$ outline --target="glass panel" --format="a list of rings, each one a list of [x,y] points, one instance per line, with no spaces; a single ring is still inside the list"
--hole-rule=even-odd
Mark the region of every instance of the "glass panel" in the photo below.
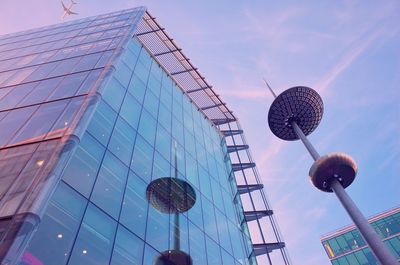
[[[102,163],[93,191],[91,198],[93,202],[109,214],[116,219],[118,219],[122,199],[128,171],[128,168],[117,158],[109,152],[107,152]]]
[[[116,237],[114,249],[111,262],[111,265],[141,265],[142,263],[143,250],[144,246],[144,242],[130,232],[122,226],[120,225],[118,228],[117,236]]]
[[[50,95],[49,100],[54,100],[69,97],[74,96],[78,90],[88,74],[88,72],[82,72],[84,73],[79,73],[66,76],[66,78],[62,80],[61,84],[56,88],[54,92]]]
[[[193,261],[193,265],[200,265],[207,264],[207,256],[203,254],[206,254],[205,238],[204,234],[200,229],[190,222],[189,223],[189,232],[190,238],[189,236],[190,246],[190,255]]]
[[[10,138],[14,136],[14,135],[17,131],[29,118],[32,113],[33,112],[39,107],[37,106],[33,106],[31,107],[23,108],[14,110],[9,112],[8,115],[3,118],[0,123],[0,147],[1,147],[5,145],[9,142]]]
[[[103,93],[102,98],[102,99],[110,105],[114,110],[118,112],[121,106],[122,101],[125,93],[125,88],[120,84],[121,83],[114,78],[107,84],[107,85]]]
[[[92,204],[90,204],[86,212],[78,235],[75,243],[69,263],[69,265],[81,265],[83,264],[88,265],[109,264],[116,226],[116,222]]]
[[[27,249],[21,258],[22,264],[39,264],[48,265],[57,264],[61,265],[66,263],[72,247],[86,204],[86,200],[73,190],[62,182],[61,182],[55,192],[51,200],[44,216]],[[34,259],[37,263],[31,263]]]
[[[206,234],[210,236],[214,241],[218,242],[218,231],[217,229],[215,216],[213,204],[202,196],[203,216],[204,222],[204,226]]]
[[[61,77],[57,78],[54,78],[41,81],[40,82],[23,101],[18,104],[18,106],[24,106],[28,105],[41,103],[45,101],[52,92],[57,86],[61,80],[63,78]]]
[[[146,110],[154,117],[157,118],[158,114],[158,109],[159,101],[158,99],[152,92],[148,91],[146,93],[143,105]]]
[[[136,135],[136,131],[123,120],[122,118],[118,118],[112,135],[108,147],[108,149],[116,155],[124,163],[129,166],[132,154],[135,139]]]
[[[154,150],[153,149],[140,135],[137,135],[136,141],[133,154],[132,156],[131,165],[131,169],[139,176],[143,179],[148,182],[150,182],[151,178],[151,174],[153,155]]]
[[[105,151],[105,148],[93,137],[89,133],[85,133],[81,140],[79,145],[74,155],[64,171],[63,179],[70,185],[86,197],[88,198],[93,186],[95,179],[98,170]]]
[[[155,262],[156,258],[161,254],[154,249],[148,245],[145,245],[145,249],[144,256],[143,265],[148,265],[155,264]]]
[[[33,115],[25,125],[19,132],[12,141],[15,143],[21,142],[34,141],[44,139],[46,135],[50,130],[53,125],[67,105],[70,100],[61,100],[63,101],[58,101],[41,105],[40,107]]]
[[[169,249],[168,243],[169,239],[169,219],[170,215],[168,214],[162,213],[150,206],[149,208],[147,221],[146,238],[146,242],[148,243],[156,249],[161,252]]]
[[[142,114],[140,120],[138,132],[140,133],[143,138],[147,140],[147,142],[153,145],[154,143],[156,132],[156,120],[146,111],[142,111]]]
[[[106,146],[114,125],[117,114],[112,110],[110,106],[103,101],[101,101],[97,107],[95,112],[88,127],[87,131],[89,132],[98,140],[104,145]]]
[[[127,93],[125,97],[120,111],[120,115],[134,128],[137,129],[141,111],[141,106],[133,96],[129,93]]]
[[[128,90],[140,103],[142,103],[145,95],[146,88],[146,84],[140,79],[135,75],[133,75],[132,80],[129,85]]]
[[[35,83],[29,83],[13,87],[6,89],[1,89],[1,92],[8,92],[9,90],[9,93],[3,97],[0,101],[0,110],[4,110],[14,108],[20,101],[26,97],[26,95],[30,93],[38,83],[33,82]]]
[[[115,76],[123,86],[127,88],[132,74],[132,72],[128,66],[123,62],[120,62],[117,67],[117,71],[115,72]]]
[[[130,172],[129,175],[126,189],[121,212],[120,222],[126,226],[130,230],[142,238],[144,238],[145,232],[146,222],[148,203],[146,197],[146,192],[147,184],[141,179],[132,172]]]
[[[222,264],[221,259],[220,249],[219,245],[207,236],[206,237],[207,255],[208,264]]]

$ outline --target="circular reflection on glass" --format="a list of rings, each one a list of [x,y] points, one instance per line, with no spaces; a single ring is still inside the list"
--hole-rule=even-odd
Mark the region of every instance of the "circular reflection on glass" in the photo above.
[[[154,265],[193,265],[192,260],[190,256],[186,253],[182,251],[178,250],[170,250],[162,252],[156,259],[155,258]]]
[[[196,195],[194,190],[189,183],[183,180],[175,178],[163,177],[152,181],[148,186],[146,192],[146,196],[151,205],[156,209],[161,212],[166,213],[182,213],[188,211],[195,203],[196,199]]]

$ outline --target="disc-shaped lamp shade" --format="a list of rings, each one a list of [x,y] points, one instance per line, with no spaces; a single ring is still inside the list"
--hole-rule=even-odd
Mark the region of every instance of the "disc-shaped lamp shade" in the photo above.
[[[284,140],[295,140],[299,139],[292,127],[292,123],[294,120],[306,136],[308,135],[316,129],[322,119],[323,111],[323,101],[317,92],[308,87],[301,86],[297,86],[289,89],[280,94],[273,102],[269,110],[268,117],[268,123],[271,130],[276,136]]]
[[[152,181],[148,186],[146,191],[146,195],[148,200],[153,207],[159,211],[165,213],[182,213],[187,211],[192,208],[195,203],[196,199],[196,194],[194,190],[191,185],[187,182],[183,180],[175,178],[168,177],[164,177]]]
[[[330,185],[330,180],[334,178],[338,180],[344,188],[348,187],[354,180],[357,172],[357,167],[355,162],[349,155],[342,153],[332,153],[327,155],[320,157],[312,166],[309,172],[310,179],[314,186],[323,191],[328,192],[332,192]]]

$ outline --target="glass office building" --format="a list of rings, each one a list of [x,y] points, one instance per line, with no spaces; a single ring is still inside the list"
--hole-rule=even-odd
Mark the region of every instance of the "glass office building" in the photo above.
[[[339,230],[325,236],[321,240],[325,250],[330,260],[333,265],[377,265],[379,264],[362,237],[358,230],[354,225]],[[377,233],[382,239],[387,247],[400,262],[400,208],[398,207],[370,218],[369,221]]]
[[[158,264],[162,255],[178,250],[188,256],[190,260],[168,264],[226,265],[239,264],[289,264],[288,257],[249,150],[237,119],[164,30],[145,8],[141,7],[7,35],[0,38],[0,264],[36,265],[89,264]],[[154,181],[173,177],[190,187],[193,206],[174,215],[160,211],[156,204],[149,203],[153,195],[149,188]],[[163,199],[188,199],[187,189],[174,193],[170,190],[162,190]],[[171,202],[158,201],[171,208]]]

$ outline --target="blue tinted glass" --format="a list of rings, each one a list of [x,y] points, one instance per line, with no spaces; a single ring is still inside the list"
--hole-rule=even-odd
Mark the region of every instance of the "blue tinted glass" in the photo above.
[[[117,121],[108,146],[108,149],[116,155],[124,163],[129,166],[133,149],[135,137],[136,137],[136,133],[134,129],[126,123],[123,119],[119,118]]]
[[[222,262],[223,265],[228,265],[235,264],[234,258],[224,250],[222,248],[221,251],[223,264]]]
[[[172,116],[170,111],[162,104],[160,104],[159,114],[158,121],[168,132],[171,132],[171,124]]]
[[[154,156],[153,169],[152,173],[153,177],[153,179],[156,179],[162,177],[169,177],[170,175],[171,170],[171,166],[168,161],[163,158],[158,152],[155,152]]]
[[[153,74],[149,76],[148,85],[147,85],[150,91],[151,91],[158,97],[160,94],[161,82],[160,84],[159,78],[158,80]],[[152,65],[157,67],[156,68],[160,69],[159,66],[156,65],[158,64],[154,64]],[[152,68],[153,69],[154,67],[152,67]]]
[[[196,201],[193,207],[188,212],[188,217],[195,225],[203,230],[203,213],[202,208],[201,197],[200,192],[196,189],[195,188],[196,196]]]
[[[201,166],[197,169],[199,169],[199,177],[201,190],[204,195],[210,200],[212,201],[212,194],[211,187],[210,178],[207,171],[202,167]]]
[[[119,226],[115,241],[114,250],[112,256],[111,265],[137,265],[142,264],[142,259],[144,244],[144,242],[133,234],[123,227]]]
[[[138,132],[140,133],[143,138],[147,140],[147,142],[153,145],[154,143],[156,132],[156,121],[148,112],[144,111],[143,110],[140,120]]]
[[[88,265],[107,264],[109,263],[116,227],[116,222],[92,204],[90,204],[86,211],[80,230],[78,235],[68,265],[81,265],[83,264]]]
[[[123,60],[131,70],[133,70],[135,66],[137,58],[137,55],[130,50],[129,49],[124,53],[123,58]]]
[[[218,242],[218,231],[217,229],[215,216],[213,204],[204,197],[202,197],[203,215],[204,226],[206,234],[210,236],[214,241]]]
[[[230,236],[227,224],[227,218],[219,211],[217,210],[215,211],[216,215],[217,223],[219,235],[219,241],[222,247],[227,251],[231,253],[234,253],[232,252],[231,241]]]
[[[148,265],[155,264],[155,262],[156,258],[161,254],[154,249],[148,245],[145,245],[145,250],[144,254],[143,265],[148,264]]]
[[[116,219],[118,219],[119,212],[123,195],[128,169],[121,161],[109,152],[107,152],[105,156],[100,170],[96,181],[91,199],[93,202]]]
[[[89,134],[85,133],[81,140],[80,144],[71,160],[65,170],[63,176],[63,180],[65,181],[74,188],[86,197],[88,197],[92,189],[94,182],[96,176],[104,153],[105,149],[98,141]]]
[[[172,120],[172,136],[179,144],[183,146],[184,144],[184,137],[183,128],[183,124],[177,120],[177,119],[173,117]]]
[[[144,102],[143,105],[146,110],[154,117],[157,118],[158,114],[158,107],[159,103],[158,99],[153,93],[153,92],[148,91],[145,96]]]
[[[120,83],[123,87],[127,88],[132,74],[132,72],[128,66],[123,62],[120,62],[117,67],[117,71],[115,72],[115,76],[116,78]]]
[[[158,152],[165,158],[169,161],[170,160],[171,150],[171,136],[162,126],[158,126],[157,130],[155,147]]]
[[[98,140],[104,145],[106,146],[107,144],[113,128],[117,115],[105,102],[101,101],[98,105],[89,125],[87,131],[89,132]]]
[[[156,249],[160,251],[168,250],[169,232],[169,221],[170,215],[168,214],[162,213],[150,206],[149,208],[148,215],[146,233],[146,242],[148,243]]]
[[[118,80],[114,78],[112,78],[109,83],[108,83],[102,96],[103,100],[109,104],[114,110],[118,112],[119,110],[126,90]]]
[[[150,182],[151,178],[151,174],[153,155],[154,149],[139,135],[137,135],[137,138],[135,144],[133,155],[132,154],[131,166],[130,168],[139,176],[143,179],[148,182]]]
[[[86,206],[86,200],[71,188],[62,182],[61,182],[53,195],[45,214],[41,221],[39,226],[22,258],[23,263],[20,265],[32,263],[26,263],[23,261],[32,260],[36,260],[40,262],[39,264],[66,264],[71,249]]]
[[[190,255],[193,261],[193,264],[197,264],[199,265],[203,264],[207,264],[207,256],[205,255],[206,251],[205,240],[205,236],[204,234],[200,229],[190,222],[189,223],[189,232],[190,238],[189,236],[190,246]]]
[[[126,95],[120,111],[120,115],[134,128],[137,129],[141,111],[142,107],[136,99],[129,93],[126,94]]]
[[[137,75],[133,75],[132,81],[130,83],[128,90],[141,104],[143,102],[146,90],[146,85]]]
[[[139,77],[142,82],[146,84],[147,82],[148,77],[149,73],[149,69],[139,60],[140,61],[136,63],[135,70],[134,72],[137,77]]]
[[[165,106],[169,113],[172,109],[172,94],[169,93],[167,89],[163,86],[161,90],[161,98],[160,96],[161,103]]]
[[[130,230],[142,238],[144,238],[145,232],[146,222],[148,203],[146,197],[146,191],[147,185],[144,181],[134,174],[135,173],[130,172],[123,202],[122,210],[120,220],[120,222],[126,226]]]
[[[207,236],[206,237],[206,242],[207,256],[208,264],[222,264],[221,259],[220,248],[216,242],[215,242]]]

